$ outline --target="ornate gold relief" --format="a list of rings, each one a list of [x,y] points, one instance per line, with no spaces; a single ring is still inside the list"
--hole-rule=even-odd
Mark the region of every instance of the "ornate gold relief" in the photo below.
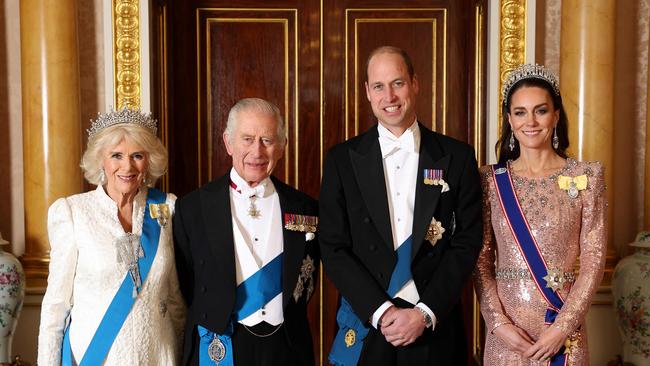
[[[485,131],[483,121],[484,117],[481,105],[483,99],[484,61],[483,55],[484,51],[483,46],[485,18],[485,9],[481,3],[475,5],[475,51],[474,70],[475,74],[474,79],[474,116],[474,146],[478,163],[482,165],[486,163],[485,154],[485,148],[483,143],[483,139]],[[484,341],[482,337],[482,319],[479,302],[476,293],[473,291],[472,322],[473,329],[472,334],[472,353],[475,360],[480,360],[481,358]]]
[[[502,99],[500,92],[509,72],[519,65],[523,64],[526,58],[526,52],[525,48],[526,40],[526,0],[501,0],[500,17],[500,50],[499,71],[500,75],[498,93],[499,91],[499,105],[501,105]],[[501,124],[501,111],[499,108],[498,117],[498,129],[500,132]]]
[[[117,108],[130,107],[140,108],[141,80],[140,55],[139,8],[139,0],[113,0],[113,36],[114,42],[113,46],[114,62],[115,104]]]

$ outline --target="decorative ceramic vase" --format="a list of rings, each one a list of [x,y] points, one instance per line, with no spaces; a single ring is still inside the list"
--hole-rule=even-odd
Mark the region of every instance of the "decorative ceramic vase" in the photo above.
[[[12,340],[17,325],[17,321],[23,304],[25,287],[25,276],[21,264],[11,253],[4,251],[2,247],[10,243],[3,239],[0,232],[0,363],[11,363],[13,358],[11,356]]]
[[[619,330],[623,339],[623,361],[635,365],[650,365],[650,231],[638,233],[635,242],[628,244],[635,248],[635,253],[622,259],[616,267],[613,276],[612,288],[614,299],[614,306],[618,321]]]

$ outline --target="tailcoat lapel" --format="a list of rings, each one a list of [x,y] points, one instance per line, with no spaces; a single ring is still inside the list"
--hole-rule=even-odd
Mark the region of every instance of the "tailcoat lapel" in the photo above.
[[[356,151],[351,149],[349,153],[355,176],[364,201],[374,224],[380,235],[388,247],[393,250],[393,241],[385,179],[380,145],[378,139],[377,125],[376,125],[365,134]]]
[[[451,155],[444,155],[433,133],[421,124],[419,124],[421,135],[420,151],[417,174],[415,202],[413,224],[413,246],[411,256],[412,260],[420,248],[423,242],[428,226],[431,222],[436,207],[440,198],[442,185],[428,185],[424,184],[423,173],[424,169],[439,169],[443,170],[445,180],[451,158]]]
[[[282,278],[283,300],[283,307],[286,307],[289,300],[293,298],[292,294],[297,282],[305,250],[306,241],[304,232],[288,230],[284,226],[284,221],[285,213],[299,214],[303,214],[300,202],[294,199],[294,196],[290,194],[285,185],[272,176],[272,180],[279,198],[281,210],[281,220],[283,227],[283,263]]]
[[[232,287],[233,295],[236,287],[236,274],[234,244],[231,209],[230,202],[229,185],[230,179],[228,174],[220,178],[212,185],[201,191],[201,208],[207,239],[207,243],[213,256],[216,261],[216,265],[222,266],[223,272],[227,274],[229,278],[218,279]]]

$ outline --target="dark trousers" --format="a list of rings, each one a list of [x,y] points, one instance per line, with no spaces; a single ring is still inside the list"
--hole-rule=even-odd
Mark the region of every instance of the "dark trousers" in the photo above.
[[[462,319],[459,312],[461,308],[457,307],[448,318],[454,319],[448,323],[438,323],[434,332],[426,328],[424,332],[413,344],[403,347],[395,347],[386,341],[381,331],[371,327],[363,345],[358,366],[456,366],[466,364],[467,350]],[[399,307],[412,309],[412,305],[399,298],[394,298],[393,302]]]
[[[300,365],[292,356],[287,340],[284,325],[277,326],[273,326],[265,322],[259,324],[251,327],[247,327],[239,323],[236,324],[232,338],[234,361],[235,365],[240,366],[259,366]]]

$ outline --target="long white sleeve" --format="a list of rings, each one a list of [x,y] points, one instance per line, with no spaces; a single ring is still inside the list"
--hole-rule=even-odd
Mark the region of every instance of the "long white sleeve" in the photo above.
[[[72,303],[72,296],[74,276],[78,254],[75,242],[74,227],[71,211],[66,198],[60,198],[48,210],[48,233],[51,249],[48,282],[47,290],[42,303],[40,327],[38,341],[38,366],[61,365],[61,353],[63,334]]]

